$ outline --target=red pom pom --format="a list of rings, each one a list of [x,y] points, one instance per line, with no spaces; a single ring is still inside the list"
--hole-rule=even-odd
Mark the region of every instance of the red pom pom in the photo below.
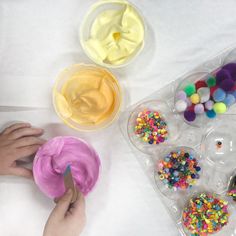
[[[234,85],[234,86],[231,90],[231,91],[235,91],[236,89],[236,85]]]
[[[200,80],[196,82],[195,85],[197,91],[198,89],[203,87],[207,87],[207,85],[205,81],[201,80]]]
[[[187,110],[190,111],[194,111],[194,109],[195,105],[193,104],[190,106],[189,106]]]

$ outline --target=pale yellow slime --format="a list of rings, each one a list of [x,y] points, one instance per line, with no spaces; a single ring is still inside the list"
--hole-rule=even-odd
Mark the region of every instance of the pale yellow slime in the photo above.
[[[102,69],[96,68],[88,68],[83,69],[78,72],[73,74],[62,87],[60,92],[56,92],[56,104],[58,111],[64,118],[68,119],[68,118],[81,125],[96,125],[106,120],[111,116],[114,111],[117,102],[117,94],[119,91],[119,87],[115,78],[107,71]]]
[[[134,8],[125,1],[121,3],[123,9],[109,10],[105,10],[96,17],[92,25],[89,39],[85,42],[85,46],[87,50],[90,55],[96,62],[100,63],[104,63],[114,65],[118,65],[123,64],[138,52],[142,48],[144,39],[144,25],[142,19]]]

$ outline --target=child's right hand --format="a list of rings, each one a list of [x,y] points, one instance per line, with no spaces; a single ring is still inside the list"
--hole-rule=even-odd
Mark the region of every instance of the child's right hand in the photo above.
[[[39,137],[43,134],[43,130],[38,128],[34,128],[28,123],[17,123],[12,125],[4,130],[0,135],[0,175],[14,175],[21,176],[29,178],[32,178],[32,171],[26,168],[17,165],[16,161],[25,157],[32,156],[45,141]]]
[[[85,212],[85,201],[83,195],[81,194],[76,202],[72,204],[70,204],[73,196],[73,192],[70,188],[65,194],[64,196],[59,199],[56,206],[50,215],[47,222],[45,227],[43,236],[79,236],[83,229],[85,224],[86,219]]]

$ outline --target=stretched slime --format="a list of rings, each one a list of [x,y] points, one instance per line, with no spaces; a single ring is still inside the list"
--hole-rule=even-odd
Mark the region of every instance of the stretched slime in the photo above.
[[[63,175],[68,165],[70,165],[73,178],[75,184],[84,195],[88,194],[94,186],[98,178],[99,174],[100,160],[98,155],[95,150],[84,141],[80,139],[74,137],[64,136],[59,136],[61,137],[56,137],[50,140],[41,147],[36,154],[33,165],[33,172],[35,181],[41,191],[46,195],[51,198],[59,197],[63,195],[65,191],[65,188],[63,179]]]

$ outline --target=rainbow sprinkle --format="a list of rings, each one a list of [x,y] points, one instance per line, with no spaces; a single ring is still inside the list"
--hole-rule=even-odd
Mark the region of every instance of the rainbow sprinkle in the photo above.
[[[212,234],[218,232],[229,222],[228,202],[221,199],[215,197],[213,194],[202,193],[197,196],[191,199],[190,200],[187,207],[185,207],[182,216],[182,220],[183,224],[190,232],[192,236],[207,236],[208,234]]]

